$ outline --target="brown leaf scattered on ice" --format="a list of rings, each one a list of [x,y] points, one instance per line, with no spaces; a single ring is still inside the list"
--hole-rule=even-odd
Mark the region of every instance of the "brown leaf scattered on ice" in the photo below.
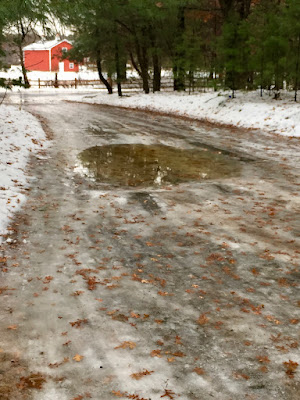
[[[77,321],[72,322],[68,323],[73,327],[80,328],[81,326],[81,324],[86,324],[88,322],[87,319],[77,319]]]
[[[132,379],[140,380],[142,378],[148,375],[150,375],[155,372],[153,371],[149,371],[145,369],[143,371],[136,373],[134,373],[130,375]]]
[[[14,330],[18,329],[18,325],[11,325],[6,328],[10,330]]]
[[[161,352],[161,350],[157,349],[159,350],[154,350],[151,352],[151,356],[153,357],[157,357],[160,358],[162,357]]]
[[[75,362],[79,362],[85,357],[78,354],[76,354],[73,358],[73,360],[77,361]]]
[[[177,335],[175,339],[175,343],[179,345],[182,345],[181,337]]]
[[[257,356],[256,359],[261,363],[269,363],[270,361],[270,359],[266,356],[259,355],[261,356]]]
[[[282,363],[284,364],[286,369],[286,373],[289,377],[291,379],[295,378],[294,377],[294,375],[299,364],[296,362],[294,362],[290,360],[287,362]]]
[[[203,369],[198,367],[195,367],[193,371],[194,372],[198,374],[199,375],[203,375],[205,373]]]
[[[130,349],[134,349],[136,347],[136,343],[129,341],[124,341],[123,343],[116,347],[114,348],[116,349],[120,349],[120,348],[124,349],[128,348]]]
[[[20,378],[20,383],[16,385],[20,390],[31,389],[38,389],[38,390],[42,389],[43,386],[46,381],[45,376],[39,373],[35,373],[37,374],[32,374],[26,377],[24,377],[24,376]]]
[[[197,324],[203,325],[207,324],[209,320],[209,319],[204,312],[203,314],[201,314],[197,321],[199,323]]]
[[[69,362],[69,358],[67,357],[66,357],[60,362],[52,363],[48,364],[49,367],[53,369],[53,368],[57,368],[62,365],[68,362]]]
[[[137,314],[133,312],[132,311],[130,315],[132,319],[133,318],[137,318],[136,319],[140,318],[140,314]]]
[[[168,397],[169,399],[173,399],[176,397],[172,397],[176,395],[175,394],[172,390],[165,389],[165,393],[161,396],[160,396],[161,398]]]
[[[161,296],[174,296],[174,294],[166,292],[160,291],[156,292]]]

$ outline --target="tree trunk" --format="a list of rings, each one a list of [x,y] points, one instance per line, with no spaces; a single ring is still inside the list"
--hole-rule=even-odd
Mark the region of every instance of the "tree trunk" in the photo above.
[[[156,39],[153,27],[151,27],[150,30],[150,37],[152,49],[152,53],[153,73],[153,92],[160,91],[161,89],[161,65],[157,47],[156,43]]]
[[[261,57],[261,74],[260,79],[261,83],[260,87],[261,85],[260,92],[260,97],[263,97],[263,91],[264,75],[264,51],[263,49],[263,53]]]
[[[116,36],[115,45],[115,61],[116,65],[117,81],[118,93],[119,97],[122,97],[121,77],[120,62],[119,50],[118,41],[117,37]]]
[[[16,43],[19,51],[19,55],[21,64],[22,72],[24,79],[25,88],[29,88],[30,84],[28,79],[27,72],[25,66],[24,56],[23,49],[23,44],[26,38],[26,33],[23,24],[22,20],[21,19],[17,21],[17,25],[16,26],[18,33],[18,38]]]
[[[141,75],[143,83],[143,89],[147,95],[150,91],[149,86],[148,62],[148,57],[147,48],[144,46],[141,48],[137,35],[135,33],[135,43],[137,56],[140,67]]]
[[[225,20],[227,20],[227,19],[229,15],[233,10],[237,11],[241,19],[244,20],[248,17],[250,12],[251,6],[251,0],[219,0],[220,5],[221,7],[221,11]]]
[[[297,56],[296,66],[295,75],[295,94],[294,98],[295,102],[297,102],[297,98],[298,84],[299,66],[300,56],[300,35],[298,38]]]
[[[158,55],[156,53],[154,54],[153,55],[153,66],[154,70],[153,83],[153,92],[160,91],[161,89],[161,66],[160,64]]]
[[[142,74],[141,71],[138,66],[136,62],[132,53],[133,52],[129,52],[130,58],[133,68],[137,71],[138,75],[142,78]]]
[[[101,55],[100,51],[98,51],[97,58],[97,64],[98,74],[101,81],[106,87],[108,91],[109,94],[112,94],[113,92],[112,85],[107,81],[103,75],[102,70],[101,59]]]
[[[276,56],[275,76],[275,91],[274,98],[275,100],[279,100],[280,98],[280,93],[279,76],[279,65],[278,56]]]
[[[251,4],[251,0],[236,0],[237,6],[237,10],[239,14],[241,19],[244,20],[249,16]]]
[[[30,87],[30,85],[27,74],[27,71],[25,67],[24,56],[21,42],[19,45],[18,43],[18,47],[20,59],[22,71],[23,76],[24,80],[25,87],[28,88]]]
[[[144,45],[142,48],[142,54],[141,67],[143,83],[143,88],[146,94],[149,94],[150,91],[148,77],[149,76],[148,73],[149,66],[147,49]]]
[[[185,27],[185,6],[180,6],[178,14],[178,39],[175,54],[173,70],[174,80],[174,91],[185,91],[185,70],[184,66],[185,60],[185,52],[183,46],[183,38]]]
[[[190,70],[188,75],[189,79],[189,94],[191,94],[191,91],[194,91],[194,71]]]
[[[219,1],[221,8],[222,13],[225,20],[226,20],[228,16],[232,9],[234,0],[219,0]]]

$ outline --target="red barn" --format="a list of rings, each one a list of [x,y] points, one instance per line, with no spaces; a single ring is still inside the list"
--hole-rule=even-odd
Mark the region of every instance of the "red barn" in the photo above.
[[[57,41],[59,40],[53,40],[51,41],[34,43],[25,47],[23,50],[24,52],[25,68],[29,71],[37,71],[60,72],[78,72],[79,68],[78,64],[67,59],[62,60],[62,55],[67,52],[72,48],[72,44],[66,40]]]

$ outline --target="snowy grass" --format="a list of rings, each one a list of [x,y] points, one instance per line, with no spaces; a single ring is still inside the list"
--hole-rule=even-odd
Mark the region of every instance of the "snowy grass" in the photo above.
[[[0,105],[0,110],[0,244],[2,240],[1,236],[5,233],[14,212],[18,211],[25,199],[24,188],[28,183],[28,178],[26,174],[26,165],[30,154],[37,152],[45,146],[45,134],[40,124],[35,117],[28,113],[11,106]]]
[[[195,93],[191,94],[183,93],[158,93],[146,95],[141,93],[128,95],[120,98],[115,94],[110,96],[104,93],[81,97],[80,101],[95,104],[101,104],[149,110],[173,114],[216,123],[271,132],[285,136],[300,137],[300,104],[294,102],[292,93],[284,93],[281,100],[275,100],[266,93],[261,99],[258,92],[240,92],[236,94],[236,98],[232,99],[229,92],[212,92],[208,93]]]

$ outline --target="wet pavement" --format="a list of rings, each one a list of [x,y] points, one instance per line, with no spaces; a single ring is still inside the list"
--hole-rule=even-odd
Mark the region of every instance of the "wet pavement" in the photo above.
[[[0,347],[1,372],[0,389],[1,399],[67,400],[88,399],[106,400],[128,398],[139,400],[180,399],[267,399],[294,400],[299,398],[300,381],[300,300],[299,296],[300,162],[299,140],[234,129],[224,129],[180,119],[108,107],[62,102],[63,96],[23,96],[22,106],[41,118],[47,131],[53,138],[50,148],[31,159],[31,185],[23,212],[12,223],[8,242],[2,245],[1,262]],[[18,102],[19,98],[12,96],[10,102]]]

